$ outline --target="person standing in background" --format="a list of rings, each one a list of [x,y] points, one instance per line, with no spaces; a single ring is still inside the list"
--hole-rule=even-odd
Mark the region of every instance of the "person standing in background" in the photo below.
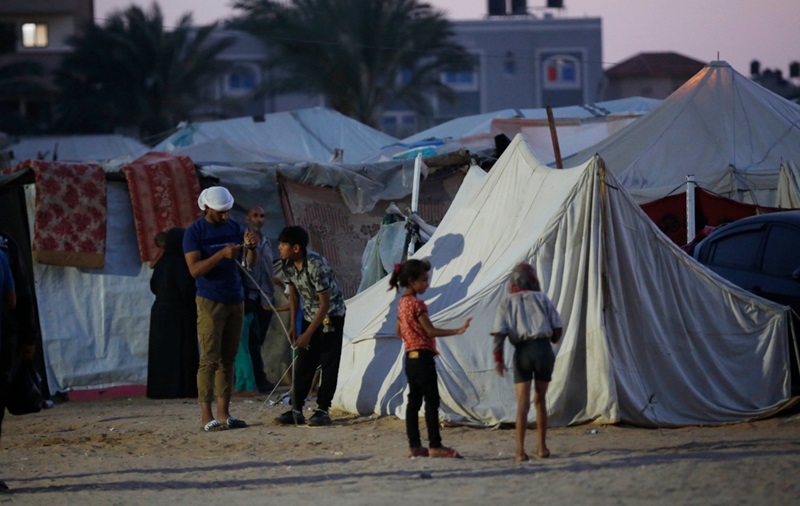
[[[256,253],[258,257],[256,263],[251,266],[251,272],[252,280],[244,274],[245,300],[245,315],[253,314],[249,330],[249,342],[248,347],[253,367],[253,372],[258,392],[264,394],[270,393],[274,386],[266,377],[262,355],[262,349],[267,331],[273,317],[274,295],[274,285],[283,285],[274,275],[272,247],[268,239],[264,237],[261,230],[265,221],[265,213],[263,208],[256,206],[248,210],[246,220],[247,228],[257,239]]]
[[[175,227],[165,233],[163,253],[154,268],[150,283],[150,290],[156,296],[151,311],[148,357],[147,397],[157,399],[197,397],[198,344],[197,337],[197,317],[195,280],[190,273],[183,254],[182,245],[186,229]]]

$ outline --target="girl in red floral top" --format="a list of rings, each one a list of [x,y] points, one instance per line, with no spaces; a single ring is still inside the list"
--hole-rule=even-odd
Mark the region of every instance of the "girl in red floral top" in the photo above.
[[[439,430],[439,418],[438,411],[440,400],[438,389],[438,379],[434,359],[437,354],[435,337],[449,336],[463,334],[469,326],[471,318],[468,318],[463,326],[457,329],[440,329],[433,326],[429,318],[426,304],[416,297],[428,290],[430,263],[426,260],[411,259],[401,264],[396,265],[389,282],[391,287],[397,290],[404,287],[404,293],[398,305],[398,319],[395,332],[403,339],[405,347],[405,370],[409,388],[406,418],[406,427],[409,444],[409,457],[443,457],[462,458],[456,450],[442,446]],[[422,447],[418,419],[418,413],[424,400],[425,404],[425,420],[427,428],[430,449]]]

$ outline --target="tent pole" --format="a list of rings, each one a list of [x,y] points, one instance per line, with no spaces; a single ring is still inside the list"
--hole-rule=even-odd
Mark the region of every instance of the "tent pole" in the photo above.
[[[420,181],[422,158],[422,154],[418,153],[415,159],[412,190],[411,211],[413,215],[418,213]],[[407,236],[406,240],[407,244],[407,256],[413,255],[415,251],[415,243],[410,225],[413,225],[407,221]]]
[[[687,175],[686,180],[687,187],[686,188],[686,209],[687,217],[686,221],[687,225],[687,244],[691,243],[695,238],[695,230],[696,226],[695,219],[695,190],[696,186],[695,177],[692,175]]]
[[[558,169],[562,169],[563,165],[560,150],[556,129],[552,108],[548,105],[546,109],[548,120],[551,136],[556,166]]]

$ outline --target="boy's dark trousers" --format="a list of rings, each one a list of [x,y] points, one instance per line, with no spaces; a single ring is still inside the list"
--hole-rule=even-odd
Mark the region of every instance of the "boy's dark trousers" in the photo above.
[[[441,438],[439,430],[439,417],[438,412],[440,401],[438,389],[438,381],[433,352],[426,350],[418,350],[405,353],[405,371],[409,386],[406,420],[406,429],[410,448],[421,447],[421,439],[419,430],[418,413],[425,398],[425,419],[428,435],[429,445],[432,449],[441,447]]]
[[[321,367],[321,382],[318,392],[317,400],[318,408],[327,411],[330,407],[337,385],[342,346],[344,316],[330,316],[332,332],[323,333],[324,325],[320,325],[312,336],[308,350],[298,348],[294,372],[294,382],[292,396],[292,405],[295,410],[302,411],[303,405],[312,385],[313,378],[317,367]],[[304,332],[308,328],[309,322],[303,320],[302,328]]]

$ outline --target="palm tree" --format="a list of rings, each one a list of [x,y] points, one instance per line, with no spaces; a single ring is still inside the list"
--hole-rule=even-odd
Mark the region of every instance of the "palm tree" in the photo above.
[[[0,64],[0,95],[5,103],[0,118],[0,131],[15,134],[30,133],[37,132],[38,128],[32,121],[24,117],[19,109],[19,99],[32,98],[37,98],[46,93],[47,89],[43,79],[44,71],[41,65],[33,61],[27,60],[18,60]]]
[[[102,26],[90,25],[83,35],[70,40],[75,51],[64,59],[57,78],[62,94],[59,110],[59,129],[63,131],[108,132],[118,127],[136,127],[144,137],[161,134],[174,127],[178,121],[191,119],[192,111],[203,103],[203,91],[210,82],[228,67],[226,63],[216,57],[234,41],[228,38],[214,39],[210,37],[216,25],[197,28],[191,27],[191,14],[183,15],[174,29],[166,32],[160,7],[154,3],[149,13],[135,6],[113,15]]]
[[[236,0],[234,7],[246,13],[233,24],[263,38],[271,53],[267,66],[279,70],[278,77],[270,84],[273,92],[301,91],[325,96],[330,107],[365,124],[376,126],[383,108],[390,102],[399,101],[423,116],[430,116],[429,96],[433,93],[451,101],[455,96],[454,92],[440,81],[442,71],[470,69],[474,61],[463,48],[453,41],[451,25],[442,12],[433,10],[430,5],[411,0]]]

